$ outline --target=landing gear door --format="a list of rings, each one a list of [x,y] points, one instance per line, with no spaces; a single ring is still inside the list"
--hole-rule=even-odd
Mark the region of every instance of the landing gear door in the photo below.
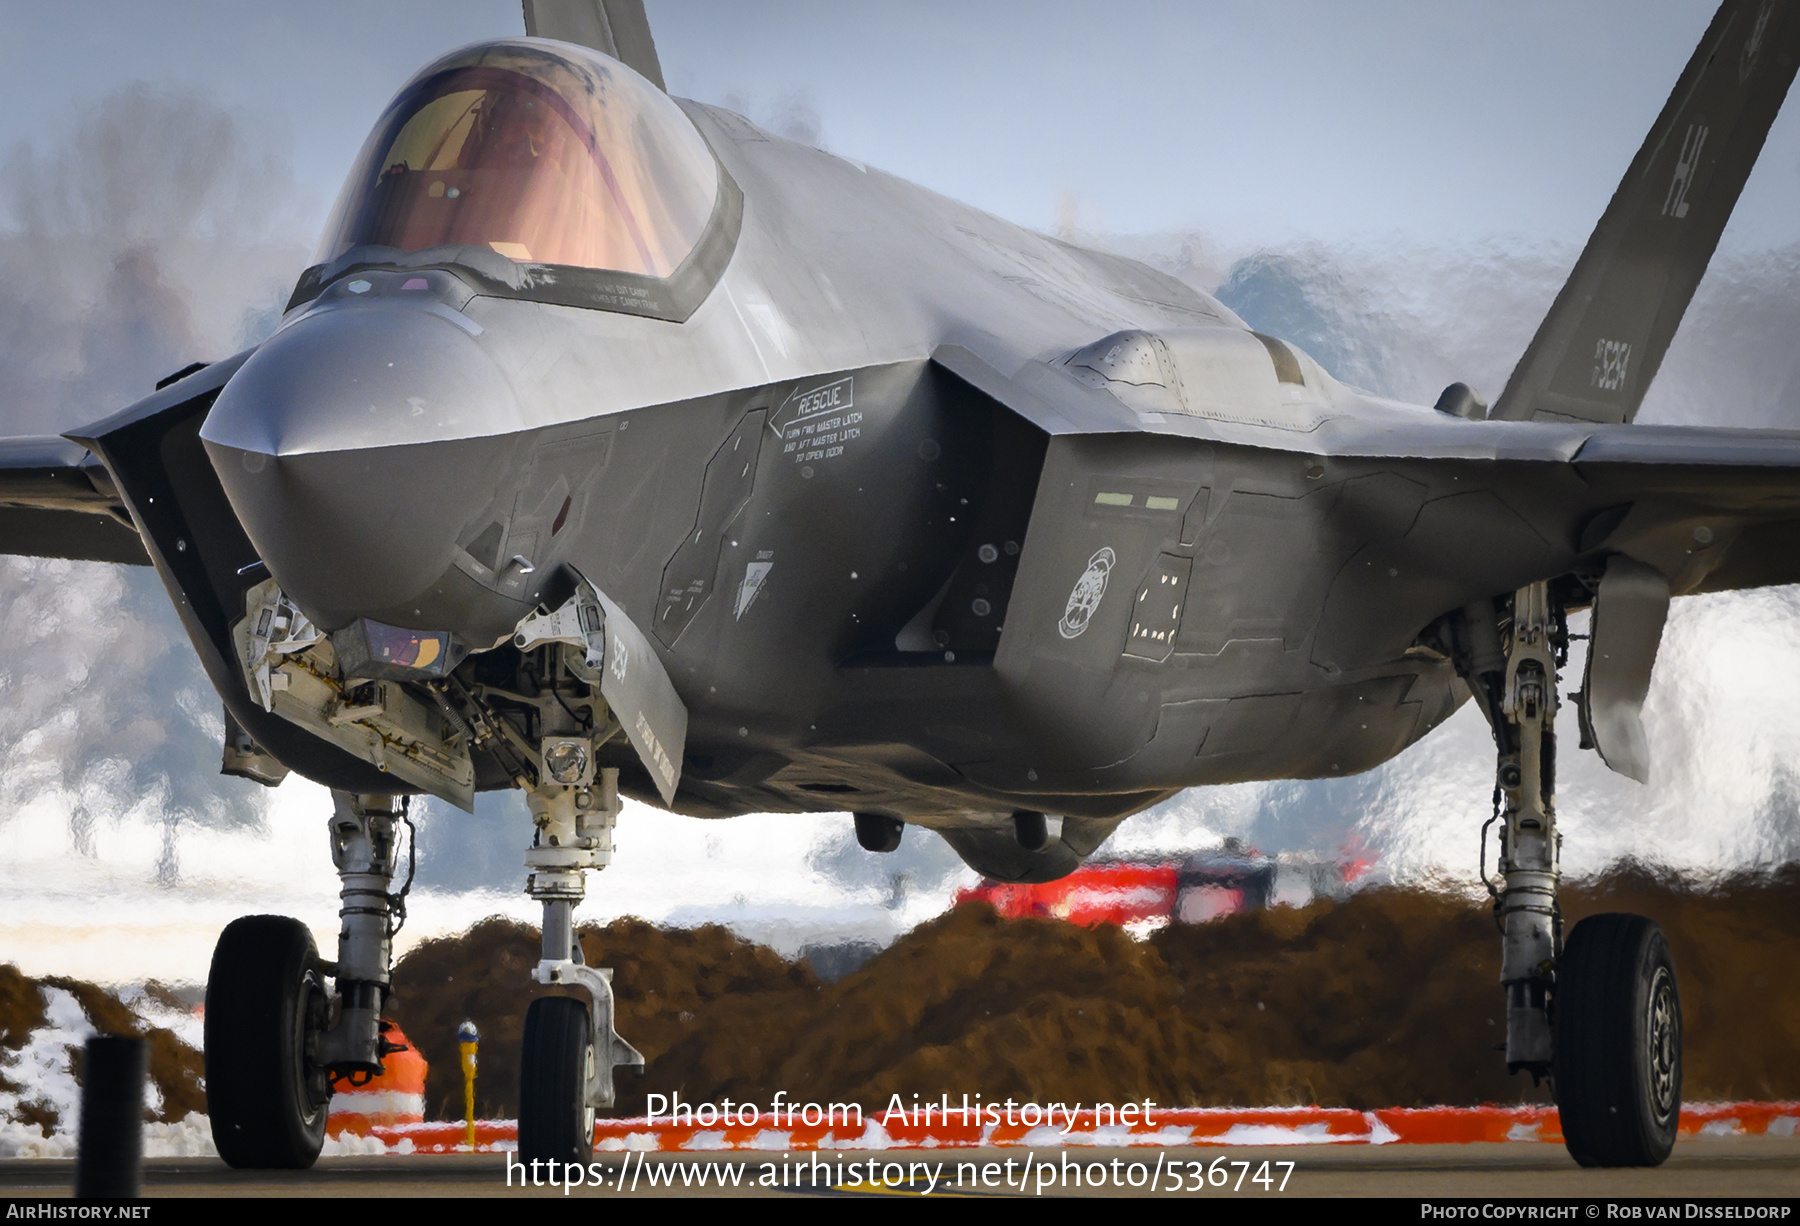
[[[1640,782],[1649,781],[1649,748],[1641,716],[1670,603],[1669,583],[1658,570],[1622,555],[1610,558],[1596,598],[1580,712],[1586,734],[1608,767]]]
[[[600,670],[600,690],[651,776],[665,803],[672,804],[678,784],[688,718],[685,707],[648,639],[622,609],[605,594],[588,584],[605,614],[605,659]]]

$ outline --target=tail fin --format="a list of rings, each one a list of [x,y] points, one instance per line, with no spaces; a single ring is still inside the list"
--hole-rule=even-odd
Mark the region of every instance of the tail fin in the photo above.
[[[642,0],[521,0],[527,36],[550,38],[586,46],[618,59],[662,89],[666,87]]]
[[[1800,64],[1800,5],[1786,0],[1724,0],[1576,264],[1490,415],[1493,419],[1632,422],[1700,280]]]

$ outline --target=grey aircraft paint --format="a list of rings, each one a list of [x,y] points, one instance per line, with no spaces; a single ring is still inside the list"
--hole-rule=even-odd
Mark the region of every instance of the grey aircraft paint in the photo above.
[[[630,622],[687,710],[672,809],[701,815],[855,810],[940,828],[970,863],[998,877],[1043,879],[1067,872],[1127,815],[1194,784],[1356,774],[1399,754],[1468,699],[1472,646],[1455,629],[1459,611],[1543,579],[1619,635],[1621,661],[1592,682],[1607,698],[1594,724],[1610,765],[1643,769],[1633,726],[1656,647],[1654,596],[1800,580],[1800,433],[1631,427],[1631,411],[1578,413],[1529,396],[1575,358],[1562,298],[1492,420],[1386,401],[1341,384],[1284,340],[1254,333],[1216,300],[1143,265],[1034,234],[851,161],[771,135],[728,110],[682,101],[721,171],[712,217],[690,260],[666,279],[580,275],[471,248],[357,249],[306,271],[278,331],[256,350],[191,373],[74,438],[92,451],[22,440],[0,453],[0,546],[14,552],[154,563],[234,721],[280,764],[347,792],[424,788],[260,705],[233,646],[250,591],[270,578],[322,633],[368,622],[446,635],[462,681],[511,686],[522,660],[508,640],[526,615],[560,606],[584,577]],[[1633,261],[1665,258],[1687,278],[1635,343],[1640,398],[1794,73],[1800,18],[1784,7],[1772,22],[1733,0],[1707,36],[1752,99],[1737,117],[1718,191],[1678,154],[1691,210],[1631,247]],[[600,752],[632,796],[663,802],[642,741],[615,736]],[[470,747],[476,788],[512,787],[519,776],[503,751]],[[1060,837],[1028,853],[1012,835],[1015,811],[1060,815]],[[1618,244],[1598,232],[1577,274],[1605,287]],[[399,683],[443,736],[464,712],[439,716],[422,678]],[[1667,168],[1655,132],[1631,172],[1644,183]],[[596,51],[527,39],[502,43],[593,63]],[[610,44],[646,67],[647,31]],[[1658,131],[1695,122],[1673,99]]]

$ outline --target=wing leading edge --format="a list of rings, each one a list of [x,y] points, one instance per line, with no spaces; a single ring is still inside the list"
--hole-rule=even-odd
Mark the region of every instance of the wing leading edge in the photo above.
[[[81,445],[58,438],[0,438],[0,554],[149,565],[150,561],[127,511],[105,468]]]

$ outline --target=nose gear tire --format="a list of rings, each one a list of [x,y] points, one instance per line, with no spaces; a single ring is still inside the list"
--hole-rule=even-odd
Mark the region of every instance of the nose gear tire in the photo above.
[[[1567,1149],[1581,1165],[1592,1167],[1656,1166],[1668,1157],[1677,1133],[1681,1096],[1681,1016],[1675,973],[1667,941],[1654,921],[1638,915],[1611,913],[1592,916],[1575,926],[1558,961],[1556,996],[1555,1090]]]
[[[521,1071],[518,1143],[520,1160],[542,1159],[585,1164],[592,1156],[595,1112],[587,1103],[587,1086],[593,1071],[595,1056],[588,1005],[583,1001],[568,997],[542,997],[530,1003],[525,1022]]]
[[[312,1166],[322,1150],[331,1088],[325,1071],[308,1064],[307,1037],[324,1029],[328,1003],[315,943],[306,925],[285,916],[250,916],[233,921],[220,936],[212,959],[206,994],[204,1049],[207,1107],[216,1148],[226,1164],[239,1169],[304,1169]]]

